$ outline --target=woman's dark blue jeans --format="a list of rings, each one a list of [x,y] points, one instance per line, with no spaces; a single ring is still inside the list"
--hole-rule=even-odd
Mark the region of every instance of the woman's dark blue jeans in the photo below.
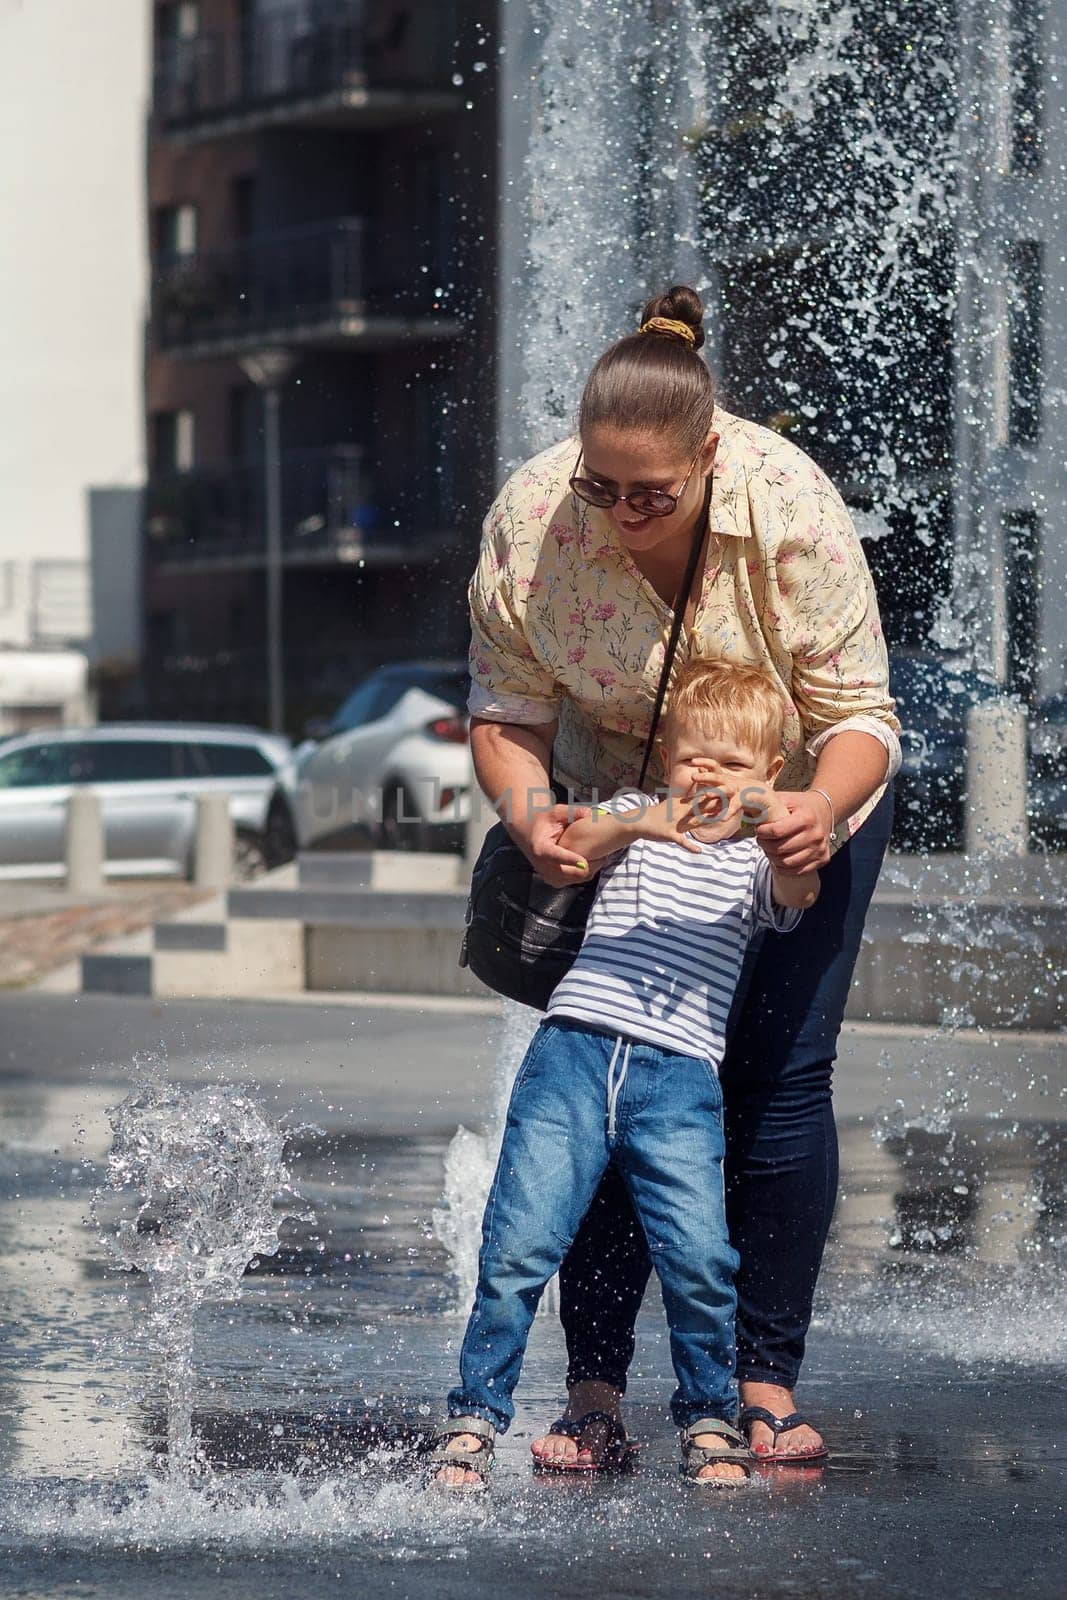
[[[821,870],[821,895],[793,934],[767,933],[746,959],[731,1015],[726,1054],[721,1071],[725,1110],[727,1211],[731,1242],[739,1254],[737,1330],[737,1379],[795,1386],[803,1357],[816,1281],[836,1199],[839,1155],[831,1098],[833,1060],[868,907],[888,843],[893,811],[891,787],[858,831]],[[636,1318],[652,1267],[644,1237],[619,1175],[609,1168],[561,1269],[561,1316],[568,1347],[568,1387],[582,1380],[600,1380],[624,1392],[633,1349]]]

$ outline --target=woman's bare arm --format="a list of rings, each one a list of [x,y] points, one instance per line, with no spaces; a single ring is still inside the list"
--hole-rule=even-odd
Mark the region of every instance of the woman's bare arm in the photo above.
[[[559,719],[546,724],[518,725],[472,717],[470,725],[471,749],[477,780],[502,821],[522,827],[532,816],[535,804],[543,811],[553,802],[550,778],[551,755]]]
[[[825,789],[832,800],[837,823],[850,816],[873,795],[886,779],[888,767],[888,752],[876,736],[849,728],[829,739],[819,753],[811,787]]]
[[[830,809],[825,798],[814,790],[824,788],[831,801],[837,823],[853,813],[886,780],[887,752],[876,736],[849,729],[829,739],[819,756],[810,791],[775,791],[788,810],[788,817],[759,825],[756,836],[775,868],[791,873],[801,873],[826,864],[830,857]]]
[[[570,822],[589,815],[589,807],[556,805],[549,780],[552,748],[559,721],[532,725],[508,724],[475,717],[471,718],[471,746],[476,778],[516,844],[521,848],[541,878],[558,888],[580,881],[589,874],[582,856],[558,842]]]

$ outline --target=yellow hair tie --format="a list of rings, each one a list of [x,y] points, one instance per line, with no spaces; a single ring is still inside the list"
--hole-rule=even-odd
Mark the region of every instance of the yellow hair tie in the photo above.
[[[693,330],[688,324],[678,320],[661,317],[653,317],[644,323],[639,330],[642,335],[650,332],[678,336],[691,348],[696,345],[696,336]]]

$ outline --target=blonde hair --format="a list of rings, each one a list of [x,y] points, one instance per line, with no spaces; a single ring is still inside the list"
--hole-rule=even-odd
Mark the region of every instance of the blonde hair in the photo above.
[[[667,738],[681,720],[695,720],[712,726],[716,732],[731,735],[769,759],[781,754],[784,726],[785,706],[781,692],[760,669],[696,656],[684,664],[671,687],[664,723]]]

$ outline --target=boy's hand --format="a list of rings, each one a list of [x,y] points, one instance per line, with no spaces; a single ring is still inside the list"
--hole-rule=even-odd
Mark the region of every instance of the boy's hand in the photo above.
[[[746,822],[754,829],[768,823],[781,820],[788,816],[788,810],[777,791],[769,784],[748,781],[742,785],[739,792],[739,798],[742,814]]]
[[[737,820],[757,822],[765,820],[773,803],[773,789],[769,786],[741,779],[735,774],[726,771],[710,758],[696,757],[693,764],[700,775],[690,786],[683,798],[691,801],[701,820],[701,825],[721,824],[720,836],[735,831],[734,826]]]
[[[700,773],[699,784],[691,786],[690,794],[697,797],[696,803],[704,815],[712,820],[740,815],[747,833],[762,825],[787,818],[788,810],[773,785],[727,772],[710,758],[696,757],[693,763]],[[724,799],[729,800],[724,813],[723,808]]]
[[[688,836],[688,830],[702,823],[702,818],[685,799],[675,794],[646,807],[640,821],[635,822],[634,831],[636,836],[652,840],[675,843],[692,853],[701,854],[701,843]]]
[[[671,790],[656,810],[665,814],[653,819],[652,826],[657,830],[653,837],[668,838],[681,836],[687,848],[699,853],[701,843],[712,843],[734,832],[740,809],[739,795],[727,787],[693,782],[685,791]],[[698,841],[687,839],[688,831],[700,827],[703,837]]]

